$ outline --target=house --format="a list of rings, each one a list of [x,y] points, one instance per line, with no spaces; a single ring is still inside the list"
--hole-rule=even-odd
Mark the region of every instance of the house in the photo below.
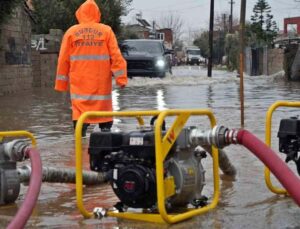
[[[168,28],[165,28],[161,29],[157,29],[156,32],[156,38],[164,41],[166,48],[171,49],[172,49],[173,41],[173,34],[172,29]]]
[[[146,27],[142,26],[139,24],[130,24],[132,25],[127,25],[126,28],[127,29],[131,31],[138,36],[139,39],[142,39],[149,38],[150,34],[150,29]]]
[[[163,40],[165,45],[167,49],[172,49],[173,41],[173,32],[171,28],[156,28],[158,27],[154,22],[151,26],[146,20],[141,18],[142,17],[137,17],[139,18],[136,18],[137,23],[128,25],[125,27],[130,30],[138,36],[138,38],[143,39],[156,39]]]

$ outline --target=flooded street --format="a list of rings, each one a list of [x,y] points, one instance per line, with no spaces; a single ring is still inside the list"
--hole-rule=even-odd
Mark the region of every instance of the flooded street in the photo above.
[[[216,209],[208,213],[172,226],[122,220],[115,218],[106,218],[101,221],[93,219],[84,219],[77,208],[76,201],[75,184],[43,184],[36,208],[27,224],[27,228],[124,228],[128,229],[139,228],[206,228],[284,228],[295,229],[300,227],[300,211],[292,199],[273,194],[265,185],[263,164],[247,150],[240,146],[230,146],[225,149],[230,159],[237,169],[238,173],[234,181],[226,176],[221,176],[221,194],[220,201]],[[163,79],[151,78],[134,78],[129,80],[128,87],[122,90],[115,88],[114,93],[114,111],[140,110],[187,109],[211,109],[217,119],[217,123],[230,128],[240,128],[239,80],[234,73],[229,73],[221,71],[213,71],[213,78],[206,77],[206,69],[195,67],[177,67],[173,69],[173,75]],[[0,131],[17,130],[26,130],[32,132],[36,138],[44,166],[61,167],[75,167],[75,155],[74,140],[69,99],[68,95],[56,92],[51,88],[46,89],[38,89],[22,94],[0,97],[1,110]],[[274,76],[260,77],[245,77],[245,128],[264,141],[266,112],[273,103],[278,100],[300,101],[300,82],[285,82]],[[84,203],[90,211],[95,207],[110,207],[118,201],[110,187],[105,185],[100,187],[89,187],[84,189]],[[298,115],[300,110],[296,108],[280,108],[273,116],[272,148],[278,152],[278,142],[277,133],[280,119]],[[16,204],[0,208],[0,228],[4,228],[13,217],[21,204],[28,187],[22,186],[21,195]],[[204,188],[204,194],[210,198],[213,192],[211,157],[206,157],[204,165],[206,172],[206,184]],[[134,130],[138,124],[135,119],[115,119],[114,127],[123,130]],[[206,118],[193,117],[186,125],[199,125],[207,130],[209,124]],[[84,149],[85,169],[89,168],[87,151],[88,139],[84,139]],[[89,132],[93,131],[90,126]]]

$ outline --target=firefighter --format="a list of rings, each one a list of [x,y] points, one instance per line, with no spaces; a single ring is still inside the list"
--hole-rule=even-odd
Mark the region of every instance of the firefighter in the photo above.
[[[72,117],[75,129],[77,121],[81,114],[87,111],[112,111],[112,76],[114,76],[116,84],[123,89],[127,84],[127,69],[126,62],[122,56],[114,33],[110,27],[104,24],[100,23],[101,13],[96,3],[92,0],[86,0],[79,8],[76,12],[76,17],[79,23],[68,29],[63,38],[59,55],[55,85],[55,90],[60,91],[66,91],[70,90],[70,94],[72,107]],[[99,117],[101,118],[86,119],[84,124],[82,134],[85,136],[87,128],[91,123],[99,123],[100,130],[110,130],[113,123],[112,117]]]

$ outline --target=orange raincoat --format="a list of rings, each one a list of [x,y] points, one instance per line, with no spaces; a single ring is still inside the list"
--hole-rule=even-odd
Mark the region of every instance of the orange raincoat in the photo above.
[[[100,23],[101,12],[94,0],[88,0],[80,6],[76,13],[79,24],[72,26],[65,34],[62,43],[58,63],[57,73],[55,85],[55,90],[62,91],[67,91],[69,85],[72,105],[72,119],[77,121],[81,114],[87,111],[112,111],[112,74],[115,78],[116,84],[123,88],[127,83],[127,69],[126,62],[122,56],[115,35],[110,27]],[[112,121],[112,117],[104,117],[85,120],[86,123],[100,123]]]

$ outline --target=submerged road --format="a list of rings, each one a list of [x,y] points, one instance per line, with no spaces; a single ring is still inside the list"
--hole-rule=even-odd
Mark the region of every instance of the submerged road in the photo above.
[[[221,176],[221,195],[218,207],[213,211],[185,222],[170,226],[128,221],[114,218],[106,218],[101,221],[93,219],[83,219],[76,206],[75,186],[64,184],[43,184],[36,208],[27,224],[27,228],[154,228],[231,228],[287,228],[294,229],[300,227],[300,210],[290,198],[275,195],[269,191],[264,182],[264,165],[245,149],[240,146],[229,146],[227,149],[228,155],[238,171],[237,177],[233,180],[225,176]],[[206,77],[206,69],[194,67],[177,67],[173,69],[173,75],[162,79],[137,77],[129,80],[129,86],[122,90],[114,89],[114,111],[140,110],[187,109],[211,108],[215,114],[218,124],[225,125],[230,128],[240,128],[239,80],[234,73],[229,73],[221,71],[213,71],[213,78]],[[74,167],[75,163],[74,141],[69,100],[68,95],[55,92],[52,88],[44,88],[10,96],[0,97],[1,111],[0,125],[1,131],[12,130],[28,130],[36,136],[44,165],[54,167]],[[265,127],[265,116],[268,109],[276,100],[300,101],[300,83],[294,82],[285,82],[278,76],[268,76],[249,77],[245,76],[245,128],[264,141]],[[96,206],[103,207],[109,207],[118,201],[109,185],[98,187],[91,187],[84,189],[84,201],[87,208],[91,209]],[[278,143],[277,134],[279,122],[282,118],[288,118],[299,114],[299,108],[278,109],[273,118],[272,148],[278,152]],[[27,187],[22,186],[21,195],[16,204],[0,208],[0,228],[4,228],[16,213],[26,193]],[[205,160],[206,180],[204,195],[211,197],[213,188],[212,183],[212,169],[210,157]],[[125,131],[134,130],[137,124],[135,119],[115,119],[113,128]],[[208,119],[196,117],[189,120],[188,125],[199,125],[204,129],[208,128]],[[89,169],[87,152],[84,157],[84,168]],[[84,139],[84,151],[87,151],[88,139]],[[94,128],[90,127],[89,132]]]

